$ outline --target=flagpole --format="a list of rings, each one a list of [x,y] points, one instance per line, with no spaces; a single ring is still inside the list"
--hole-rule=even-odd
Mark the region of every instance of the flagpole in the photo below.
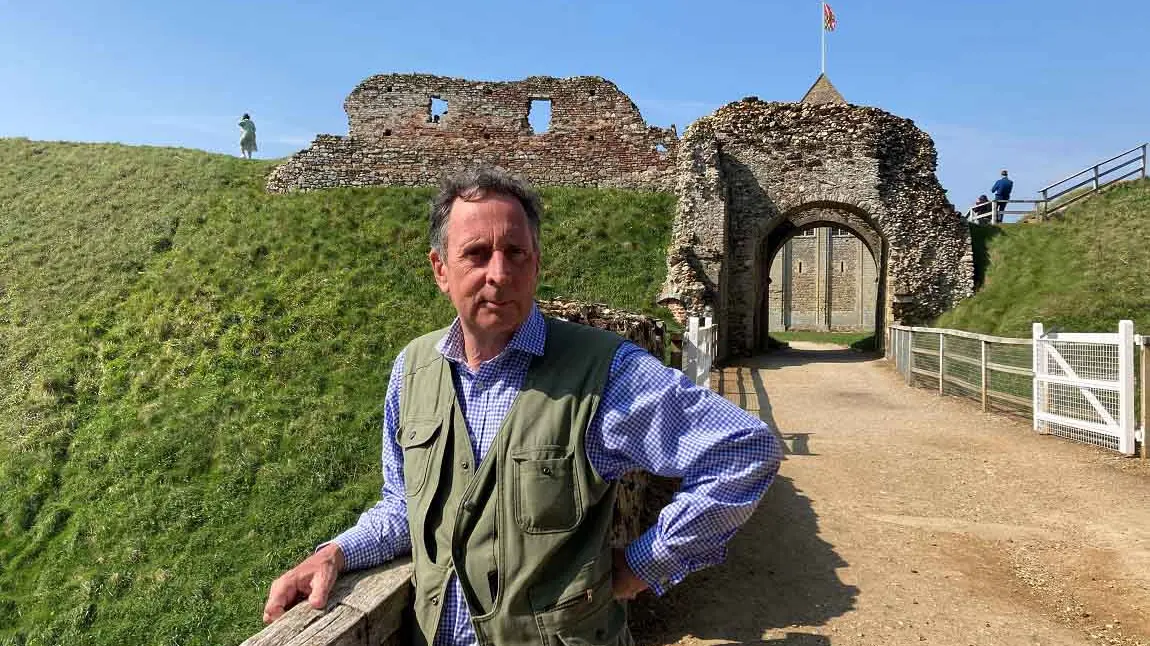
[[[826,45],[825,4],[825,0],[820,0],[820,19],[819,19],[821,38],[821,73],[825,75],[826,61]]]

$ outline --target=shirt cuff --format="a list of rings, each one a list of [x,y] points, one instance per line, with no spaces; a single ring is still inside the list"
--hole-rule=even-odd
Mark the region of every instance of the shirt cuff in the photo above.
[[[339,545],[343,554],[345,565],[345,571],[358,570],[378,566],[393,560],[395,555],[393,549],[379,538],[378,534],[357,525],[345,531],[332,540],[317,546],[317,551],[327,545],[333,543]]]
[[[662,596],[671,587],[679,583],[690,573],[707,567],[710,563],[691,560],[683,564],[657,540],[656,528],[652,527],[626,548],[625,553],[627,564],[638,577],[644,581],[657,596]],[[724,549],[720,548],[716,562],[722,562]]]

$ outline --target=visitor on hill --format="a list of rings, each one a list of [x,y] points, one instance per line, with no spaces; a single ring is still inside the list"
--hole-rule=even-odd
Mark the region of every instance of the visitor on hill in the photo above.
[[[997,212],[995,216],[996,223],[1000,223],[1003,221],[1004,213],[1011,195],[1013,184],[1012,180],[1008,176],[1008,170],[1001,170],[1001,176],[992,187],[992,194],[994,195],[997,207]]]
[[[258,150],[256,142],[256,127],[249,114],[244,113],[238,125],[243,131],[240,141],[241,153],[244,158],[248,159],[252,159],[252,154]]]
[[[989,199],[985,194],[980,194],[971,210],[972,214],[972,219],[981,224],[988,224],[993,207]]]
[[[543,316],[534,299],[541,267],[541,199],[528,185],[496,168],[483,166],[446,179],[430,212],[428,256],[435,280],[458,314],[451,326],[411,341],[395,359],[384,402],[381,500],[360,516],[356,523],[271,584],[263,620],[270,623],[303,598],[321,610],[341,572],[377,566],[409,552],[414,563],[414,644],[523,646],[568,643],[625,646],[632,644],[624,602],[649,588],[659,595],[691,573],[723,560],[724,545],[750,516],[777,473],[781,457],[780,441],[766,424],[614,333]],[[624,549],[611,550],[609,539],[619,478],[634,469],[682,479],[682,487],[651,528]]]

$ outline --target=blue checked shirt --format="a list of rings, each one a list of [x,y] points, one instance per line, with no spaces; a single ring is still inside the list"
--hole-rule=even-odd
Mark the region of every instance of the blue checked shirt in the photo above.
[[[724,560],[724,545],[752,513],[777,472],[781,456],[779,441],[767,425],[713,392],[693,385],[681,372],[668,367],[635,344],[623,343],[614,356],[600,406],[587,431],[584,447],[591,465],[605,481],[617,480],[629,471],[639,470],[682,479],[681,489],[659,516],[657,523],[626,548],[627,563],[659,595],[691,573]],[[478,460],[483,460],[522,386],[531,358],[543,354],[546,335],[545,319],[536,307],[499,356],[482,363],[476,373],[468,368],[458,319],[436,347],[451,362],[454,383]],[[342,549],[348,570],[377,566],[411,551],[402,466],[402,450],[394,440],[398,431],[400,392],[403,382],[404,356],[401,352],[393,366],[385,401],[382,500],[360,517],[356,525],[333,539]],[[466,646],[477,643],[460,585],[454,577],[444,594],[444,608],[434,646]]]

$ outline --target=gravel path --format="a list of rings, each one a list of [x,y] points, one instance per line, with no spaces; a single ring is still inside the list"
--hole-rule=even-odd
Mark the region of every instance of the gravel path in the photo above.
[[[804,345],[723,371],[723,394],[776,425],[789,451],[779,476],[755,516],[733,541],[726,564],[695,574],[657,604],[659,622],[640,642],[654,644],[746,643],[795,646],[936,644],[985,646],[1111,644],[1150,645],[1150,469],[1132,459],[1033,433],[1024,421],[981,413],[973,403],[907,387],[886,362],[829,346]]]

